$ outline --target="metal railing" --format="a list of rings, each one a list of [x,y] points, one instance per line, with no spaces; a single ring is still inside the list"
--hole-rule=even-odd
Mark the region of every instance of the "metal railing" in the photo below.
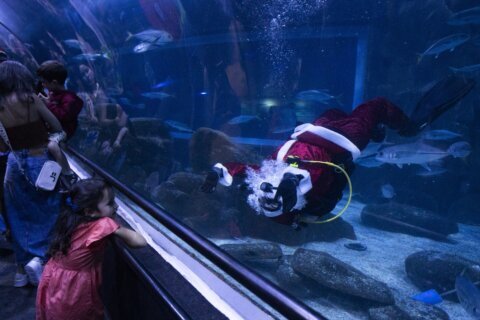
[[[161,297],[161,298],[171,311],[175,314],[177,319],[186,320],[191,319],[183,309],[177,304],[172,296],[156,281],[154,276],[147,270],[144,267],[131,253],[126,245],[121,241],[114,241],[115,245],[119,254],[126,262],[131,268],[137,276],[141,279],[144,284],[152,289],[157,296]]]
[[[293,297],[289,296],[278,288],[270,281],[258,275],[225,253],[212,243],[191,229],[180,222],[175,218],[147,200],[138,193],[126,186],[120,181],[90,160],[71,147],[68,147],[68,151],[87,165],[124,195],[162,224],[193,248],[236,280],[288,319],[326,319],[302,302]]]

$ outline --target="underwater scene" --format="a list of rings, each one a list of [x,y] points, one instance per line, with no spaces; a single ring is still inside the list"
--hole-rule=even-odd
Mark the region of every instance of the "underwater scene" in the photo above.
[[[480,204],[480,3],[475,0],[262,0],[41,0],[21,1],[7,0],[0,2],[0,47],[10,58],[24,63],[33,73],[46,60],[58,60],[68,68],[67,89],[75,92],[84,102],[77,129],[69,145],[172,216],[328,319],[480,319]]]

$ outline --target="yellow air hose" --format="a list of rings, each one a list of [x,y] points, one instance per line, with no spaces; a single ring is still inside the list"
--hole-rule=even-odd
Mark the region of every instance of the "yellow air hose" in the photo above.
[[[297,161],[305,163],[315,163],[322,164],[333,167],[343,173],[347,180],[349,188],[349,194],[347,202],[345,206],[336,214],[332,217],[325,220],[318,221],[314,221],[302,220],[300,217],[300,222],[314,224],[321,224],[330,222],[340,217],[346,210],[350,205],[353,192],[352,184],[349,176],[345,169],[339,165],[331,162],[324,161],[306,160],[302,160],[295,157],[289,156],[288,158],[290,165],[294,167],[298,167],[298,163]]]

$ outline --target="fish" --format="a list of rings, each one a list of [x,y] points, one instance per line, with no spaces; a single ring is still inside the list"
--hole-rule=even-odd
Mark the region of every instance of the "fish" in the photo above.
[[[85,53],[74,56],[72,59],[76,61],[96,61],[100,59],[105,59],[110,60],[110,58],[108,54],[106,53]]]
[[[241,115],[230,119],[227,123],[231,125],[236,125],[240,124],[247,123],[256,119],[260,119],[256,116],[250,115]]]
[[[422,138],[428,140],[447,140],[457,138],[462,136],[461,134],[453,132],[452,131],[439,129],[440,130],[431,130],[427,131],[422,134]]]
[[[301,91],[294,97],[298,100],[314,101],[325,104],[326,103],[333,100],[337,100],[337,99],[334,95],[329,94],[327,90],[308,90],[304,91]]]
[[[475,73],[480,71],[480,64],[476,64],[474,65],[470,65],[456,68],[454,67],[449,67],[449,69],[455,73]]]
[[[480,292],[476,286],[467,278],[461,275],[456,277],[455,283],[455,287],[457,294],[458,299],[463,307],[472,317],[476,319],[480,319]]]
[[[375,157],[371,156],[372,157],[367,157],[357,158],[355,161],[355,163],[361,166],[369,168],[379,167],[383,165],[385,163],[375,159]]]
[[[392,199],[396,194],[394,187],[390,184],[388,182],[387,184],[383,184],[381,187],[381,193],[384,198],[388,199]]]
[[[453,51],[457,47],[462,44],[468,41],[472,37],[468,34],[462,33],[456,33],[458,34],[453,34],[440,39],[434,43],[421,54],[420,53],[418,62],[420,62],[423,57],[429,55],[434,55],[437,59],[440,54],[446,51]]]
[[[452,156],[456,158],[463,158],[469,155],[471,151],[471,147],[469,143],[464,141],[460,141],[452,144],[446,151],[429,145],[422,142],[417,142],[408,144],[396,145],[386,148],[378,152],[374,159],[386,163],[394,164],[401,168],[406,164],[415,164],[420,165],[429,170],[431,170],[428,164],[439,160],[448,156]]]
[[[66,39],[68,40],[63,40],[63,43],[69,47],[72,48],[77,49],[81,49],[83,46],[81,42],[79,40],[75,39]]]
[[[370,168],[382,166],[385,163],[375,159],[375,157],[380,149],[381,149],[388,145],[392,144],[387,142],[383,142],[381,143],[369,143],[365,149],[361,151],[361,156],[354,160],[355,164],[357,164],[361,166]]]
[[[480,6],[470,8],[456,13],[451,16],[447,23],[450,25],[459,25],[476,24],[480,24]]]
[[[154,99],[163,100],[170,97],[174,97],[172,95],[162,92],[145,92],[140,95],[142,96],[150,99]]]
[[[142,42],[148,43],[156,45],[160,45],[169,42],[171,42],[173,39],[172,35],[168,32],[163,30],[152,29],[148,29],[135,34],[128,32],[128,36],[126,40],[127,41],[131,40],[133,38],[140,40]]]
[[[431,177],[440,175],[447,172],[448,170],[444,168],[439,166],[433,167],[429,166],[429,170],[422,168],[416,172],[416,175],[423,177]]]
[[[167,79],[163,81],[152,86],[152,89],[159,89],[170,86],[171,85],[174,83],[175,83],[175,81],[169,77]]]
[[[193,131],[189,126],[185,124],[177,121],[171,120],[165,120],[164,123],[168,125],[170,128],[175,129],[179,131],[188,132],[192,133]]]
[[[133,48],[133,52],[138,53],[142,53],[144,52],[153,50],[158,49],[158,46],[152,44],[147,42],[142,42],[138,44]]]

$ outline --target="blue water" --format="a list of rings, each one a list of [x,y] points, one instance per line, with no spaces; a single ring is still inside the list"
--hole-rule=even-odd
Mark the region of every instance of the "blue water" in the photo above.
[[[478,80],[480,20],[477,10],[468,19],[456,13],[478,6],[475,0],[397,1],[270,0],[266,1],[216,0],[193,1],[169,0],[35,1],[27,4],[11,0],[0,3],[0,48],[35,72],[38,65],[45,60],[56,59],[64,63],[69,73],[67,88],[78,93],[86,103],[71,145],[150,200],[160,204],[171,214],[217,244],[271,241],[281,243],[285,256],[300,247],[327,252],[388,286],[402,299],[420,289],[405,274],[403,262],[408,255],[424,249],[454,253],[478,262],[475,245],[480,217],[477,200],[480,195],[478,86],[416,137],[403,138],[389,129],[382,144],[368,147],[357,162],[352,178],[354,203],[342,217],[368,249],[361,253],[345,249],[344,244],[350,241],[343,231],[333,231],[331,237],[320,237],[319,230],[310,226],[297,232],[257,215],[247,204],[248,190],[219,186],[214,194],[206,195],[198,191],[207,171],[217,162],[235,162],[259,164],[290,138],[296,126],[314,121],[326,110],[336,108],[348,113],[361,103],[377,96],[385,96],[407,114],[412,113],[421,97],[440,80],[453,74],[460,78]],[[359,217],[364,205],[391,203],[422,209],[459,226],[459,232],[445,236],[456,240],[457,244],[448,244],[403,232],[395,233],[365,225]],[[332,310],[342,310],[337,319],[367,318],[368,308],[356,305],[352,296],[340,294],[328,299],[299,294],[301,289],[289,292],[319,311],[332,316]],[[397,147],[414,143],[418,146],[408,151],[417,161],[399,166],[378,160],[377,153],[385,147]],[[456,158],[447,152],[454,142],[468,142],[471,151],[465,158]],[[441,306],[453,320],[466,315],[459,303],[449,302]],[[437,162],[427,161],[426,144],[442,157]],[[276,267],[266,270],[257,270],[277,283]],[[180,201],[171,194],[172,183],[182,197]],[[123,128],[129,129],[123,139],[118,135]],[[402,223],[408,218],[393,215]],[[331,223],[323,228],[336,230]],[[400,253],[392,260],[392,250]],[[242,182],[241,177],[234,180],[234,185]],[[342,204],[349,195],[346,188]],[[333,214],[344,207],[337,206]]]

